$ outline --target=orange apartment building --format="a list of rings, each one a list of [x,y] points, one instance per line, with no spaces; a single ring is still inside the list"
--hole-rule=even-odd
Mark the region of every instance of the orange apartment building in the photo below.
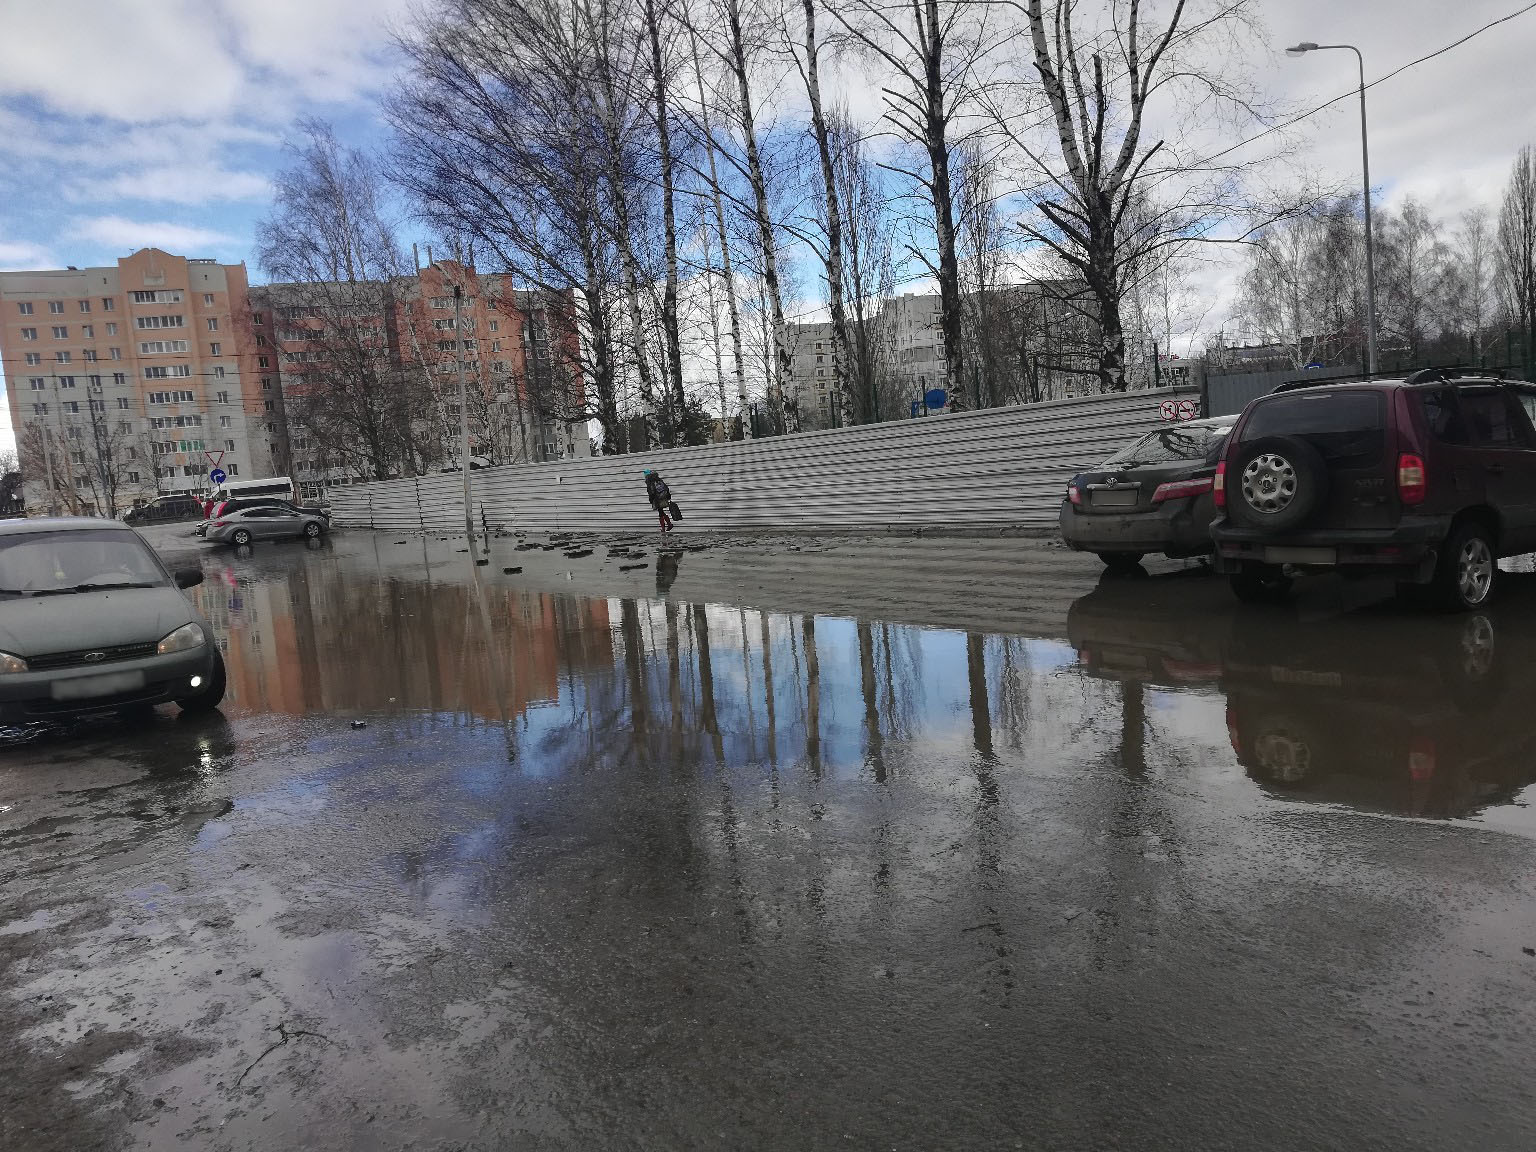
[[[148,247],[103,268],[0,272],[0,353],[29,509],[111,515],[156,494],[205,490],[209,469],[216,463],[232,478],[256,478],[275,474],[282,416],[276,350],[253,328],[246,267],[180,257]]]

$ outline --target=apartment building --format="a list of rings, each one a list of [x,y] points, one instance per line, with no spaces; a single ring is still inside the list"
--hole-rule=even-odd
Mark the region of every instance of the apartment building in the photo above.
[[[260,477],[275,471],[260,381],[273,375],[274,355],[252,339],[246,266],[185,258],[148,247],[105,267],[0,273],[0,355],[29,508],[74,514],[115,514],[139,499],[206,488],[208,471],[216,465],[232,477]]]
[[[591,455],[585,421],[571,418],[581,405],[580,347],[569,300],[515,290],[506,276],[484,275],[449,261],[440,261],[391,280],[350,284],[275,284],[252,289],[253,325],[275,349],[278,379],[272,452],[308,496],[327,488],[369,478],[359,466],[360,453],[338,452],[334,439],[346,426],[329,427],[325,413],[326,395],[342,372],[403,398],[405,409],[393,409],[394,436],[411,444],[390,449],[386,469],[393,474],[457,466],[461,433],[457,346],[462,337],[472,454],[496,464],[549,461]],[[453,294],[455,283],[464,289],[456,317]]]
[[[799,427],[807,431],[838,426],[839,402],[836,392],[833,349],[832,326],[831,322],[786,324],[786,337],[791,363],[787,392],[798,401]]]

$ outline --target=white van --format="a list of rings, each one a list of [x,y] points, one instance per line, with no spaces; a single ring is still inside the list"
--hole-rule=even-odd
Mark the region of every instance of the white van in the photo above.
[[[214,491],[211,498],[215,504],[228,499],[258,497],[273,497],[297,503],[294,483],[290,477],[275,477],[271,478],[243,481],[227,481]]]

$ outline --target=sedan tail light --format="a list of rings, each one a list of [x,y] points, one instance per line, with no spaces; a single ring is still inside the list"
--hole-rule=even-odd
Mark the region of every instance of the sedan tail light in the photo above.
[[[1218,508],[1226,508],[1225,478],[1227,465],[1225,458],[1218,461],[1212,484],[1213,504]]]
[[[1067,488],[1067,495],[1071,504],[1076,505],[1080,505],[1082,500],[1082,495],[1081,491],[1075,483],[1070,483]]]
[[[1400,501],[1405,505],[1417,505],[1425,500],[1427,492],[1427,474],[1422,458],[1412,453],[1402,453],[1399,458],[1398,467],[1398,492]]]
[[[1170,482],[1159,485],[1153,494],[1152,501],[1155,504],[1168,500],[1200,495],[1213,490],[1213,476],[1196,479]]]

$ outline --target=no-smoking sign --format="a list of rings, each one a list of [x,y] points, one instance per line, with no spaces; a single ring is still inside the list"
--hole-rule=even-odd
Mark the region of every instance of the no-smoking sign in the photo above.
[[[1199,402],[1194,399],[1183,399],[1181,400],[1164,400],[1159,405],[1159,419],[1173,421],[1193,420],[1199,416]]]

